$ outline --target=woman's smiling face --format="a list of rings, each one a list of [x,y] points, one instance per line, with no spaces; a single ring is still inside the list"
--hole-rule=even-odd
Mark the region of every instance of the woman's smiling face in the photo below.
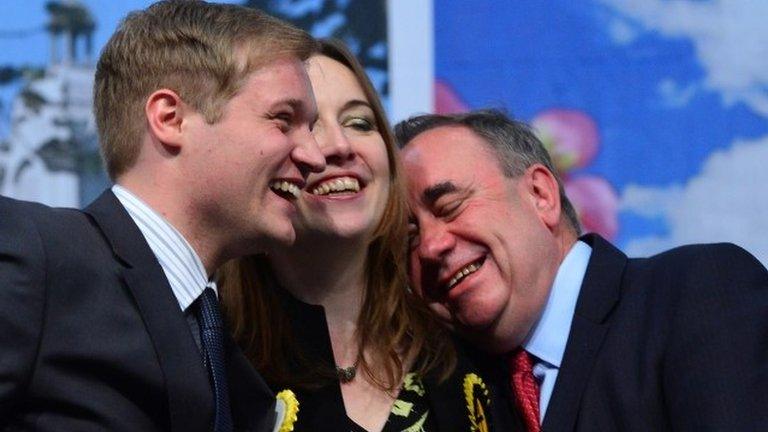
[[[370,241],[382,217],[390,191],[390,174],[387,150],[370,103],[361,85],[351,70],[343,64],[324,55],[315,55],[308,60],[308,73],[317,104],[318,117],[313,129],[313,134],[327,163],[324,172],[310,174],[307,180],[307,185],[299,201],[299,219],[296,229],[299,237],[305,232],[345,238],[360,238]]]

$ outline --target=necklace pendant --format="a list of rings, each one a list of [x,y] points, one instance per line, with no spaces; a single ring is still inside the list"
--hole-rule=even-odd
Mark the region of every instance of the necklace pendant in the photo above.
[[[343,368],[337,366],[336,368],[337,376],[341,383],[346,383],[351,382],[355,378],[356,372],[356,367],[354,366]]]

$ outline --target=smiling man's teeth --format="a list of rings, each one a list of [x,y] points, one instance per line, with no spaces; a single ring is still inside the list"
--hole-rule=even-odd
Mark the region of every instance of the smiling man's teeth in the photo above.
[[[449,290],[459,282],[468,275],[478,270],[482,264],[476,262],[468,265],[457,271],[453,277],[449,281],[447,286]]]
[[[352,192],[358,192],[360,188],[358,180],[352,177],[340,177],[326,181],[316,186],[311,192],[313,195],[326,195],[331,193]]]
[[[298,198],[300,194],[300,188],[296,185],[292,183],[285,181],[276,180],[270,184],[270,188],[276,191],[280,191],[289,193],[295,197]]]

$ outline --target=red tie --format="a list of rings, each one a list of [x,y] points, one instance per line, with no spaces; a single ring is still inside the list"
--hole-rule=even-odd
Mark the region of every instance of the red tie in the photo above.
[[[529,353],[519,347],[517,350],[512,353],[509,358],[511,373],[511,384],[515,397],[516,406],[521,413],[528,432],[540,432],[541,428],[539,421],[539,387],[533,375],[533,362]]]

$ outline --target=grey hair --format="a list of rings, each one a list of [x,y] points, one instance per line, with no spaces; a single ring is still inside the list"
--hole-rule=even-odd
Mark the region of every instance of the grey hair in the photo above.
[[[429,114],[414,116],[395,125],[394,130],[398,147],[403,148],[417,136],[429,130],[446,126],[466,127],[483,139],[497,156],[504,175],[511,178],[520,176],[531,166],[538,163],[544,166],[553,174],[557,181],[562,209],[569,224],[577,235],[581,235],[581,226],[575,209],[565,193],[562,181],[555,170],[550,155],[529,125],[511,118],[502,111],[494,109],[485,109],[457,114]]]

